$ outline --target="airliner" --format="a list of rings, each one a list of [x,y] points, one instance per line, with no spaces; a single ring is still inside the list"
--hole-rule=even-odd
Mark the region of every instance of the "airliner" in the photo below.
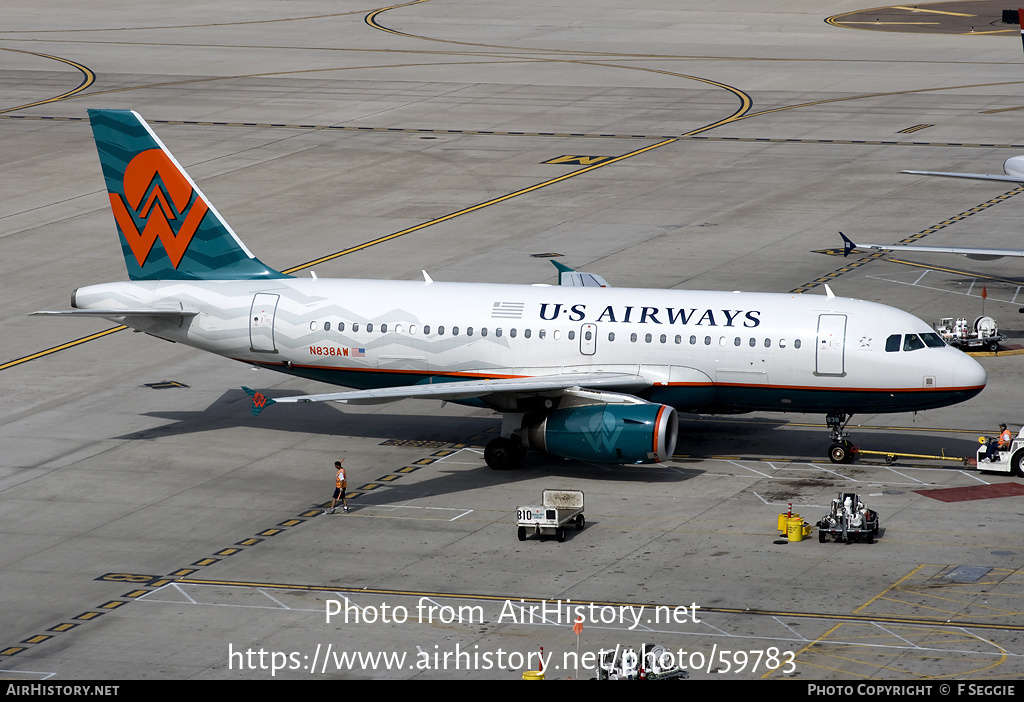
[[[1006,249],[975,247],[947,247],[912,245],[856,244],[840,232],[844,245],[844,258],[856,249],[878,251],[908,251],[916,253],[961,254],[969,259],[986,261],[999,259],[1005,257],[1024,257],[1024,249]],[[1004,175],[929,171],[905,170],[900,172],[907,174],[993,181],[1024,184],[1024,156],[1015,156],[1007,159],[1003,165]]]
[[[678,440],[677,412],[733,413],[771,411],[825,414],[831,433],[830,460],[847,463],[856,452],[844,429],[852,414],[904,412],[947,406],[976,396],[986,385],[986,372],[976,361],[946,344],[921,319],[887,305],[826,295],[618,288],[598,276],[559,265],[559,285],[436,282],[424,271],[422,280],[406,281],[291,277],[269,267],[251,253],[140,115],[129,110],[88,110],[129,280],[81,287],[72,293],[71,310],[35,314],[98,316],[151,335],[256,366],[351,389],[319,394],[273,398],[248,388],[253,416],[276,404],[323,402],[362,404],[423,397],[501,412],[501,433],[486,446],[483,458],[493,469],[519,466],[528,450],[585,461],[625,464],[659,463],[671,459]]]

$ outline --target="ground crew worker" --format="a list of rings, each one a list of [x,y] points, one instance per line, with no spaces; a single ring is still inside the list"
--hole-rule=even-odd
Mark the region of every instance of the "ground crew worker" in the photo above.
[[[329,513],[333,515],[336,511],[335,507],[340,498],[345,513],[349,513],[349,508],[347,504],[347,475],[345,470],[342,465],[344,458],[335,462],[334,467],[336,471],[336,485]]]
[[[1000,435],[998,440],[990,440],[984,460],[993,461],[998,454],[998,450],[1009,450],[1012,442],[1012,436],[1005,423],[1000,425]]]

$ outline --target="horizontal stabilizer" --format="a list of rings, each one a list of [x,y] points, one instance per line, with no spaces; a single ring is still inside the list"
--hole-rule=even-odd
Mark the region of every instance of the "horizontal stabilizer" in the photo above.
[[[196,316],[199,312],[176,309],[133,308],[131,309],[80,309],[53,311],[38,311],[30,314],[34,316],[60,315],[65,316],[92,316],[108,318],[113,317],[140,316],[166,318],[184,318]]]

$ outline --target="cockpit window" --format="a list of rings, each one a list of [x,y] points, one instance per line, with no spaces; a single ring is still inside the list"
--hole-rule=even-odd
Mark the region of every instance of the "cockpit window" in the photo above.
[[[924,342],[915,334],[908,334],[904,337],[903,350],[906,351],[911,351],[920,349],[925,347]]]
[[[943,347],[946,345],[941,336],[936,333],[922,333],[920,336],[927,346],[933,348]]]
[[[901,334],[895,334],[891,335],[887,338],[885,348],[886,352],[896,352],[900,350],[901,342]]]

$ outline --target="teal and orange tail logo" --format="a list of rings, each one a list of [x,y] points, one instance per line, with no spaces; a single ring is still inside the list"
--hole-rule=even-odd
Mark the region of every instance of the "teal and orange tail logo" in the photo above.
[[[262,411],[264,409],[275,403],[273,399],[267,397],[261,393],[244,386],[241,388],[251,397],[251,410],[252,416],[257,417]]]
[[[156,240],[160,241],[173,267],[177,269],[193,237],[209,208],[162,150],[150,149],[135,156],[126,168],[123,181],[124,195],[110,193],[109,198],[115,218],[140,267],[144,267]],[[141,233],[136,223],[141,220],[145,222]]]
[[[134,280],[191,279],[208,280],[281,278],[286,276],[262,263],[252,255],[169,152],[157,136],[136,112],[124,110],[88,110],[112,209],[121,238],[122,250],[130,278]]]

